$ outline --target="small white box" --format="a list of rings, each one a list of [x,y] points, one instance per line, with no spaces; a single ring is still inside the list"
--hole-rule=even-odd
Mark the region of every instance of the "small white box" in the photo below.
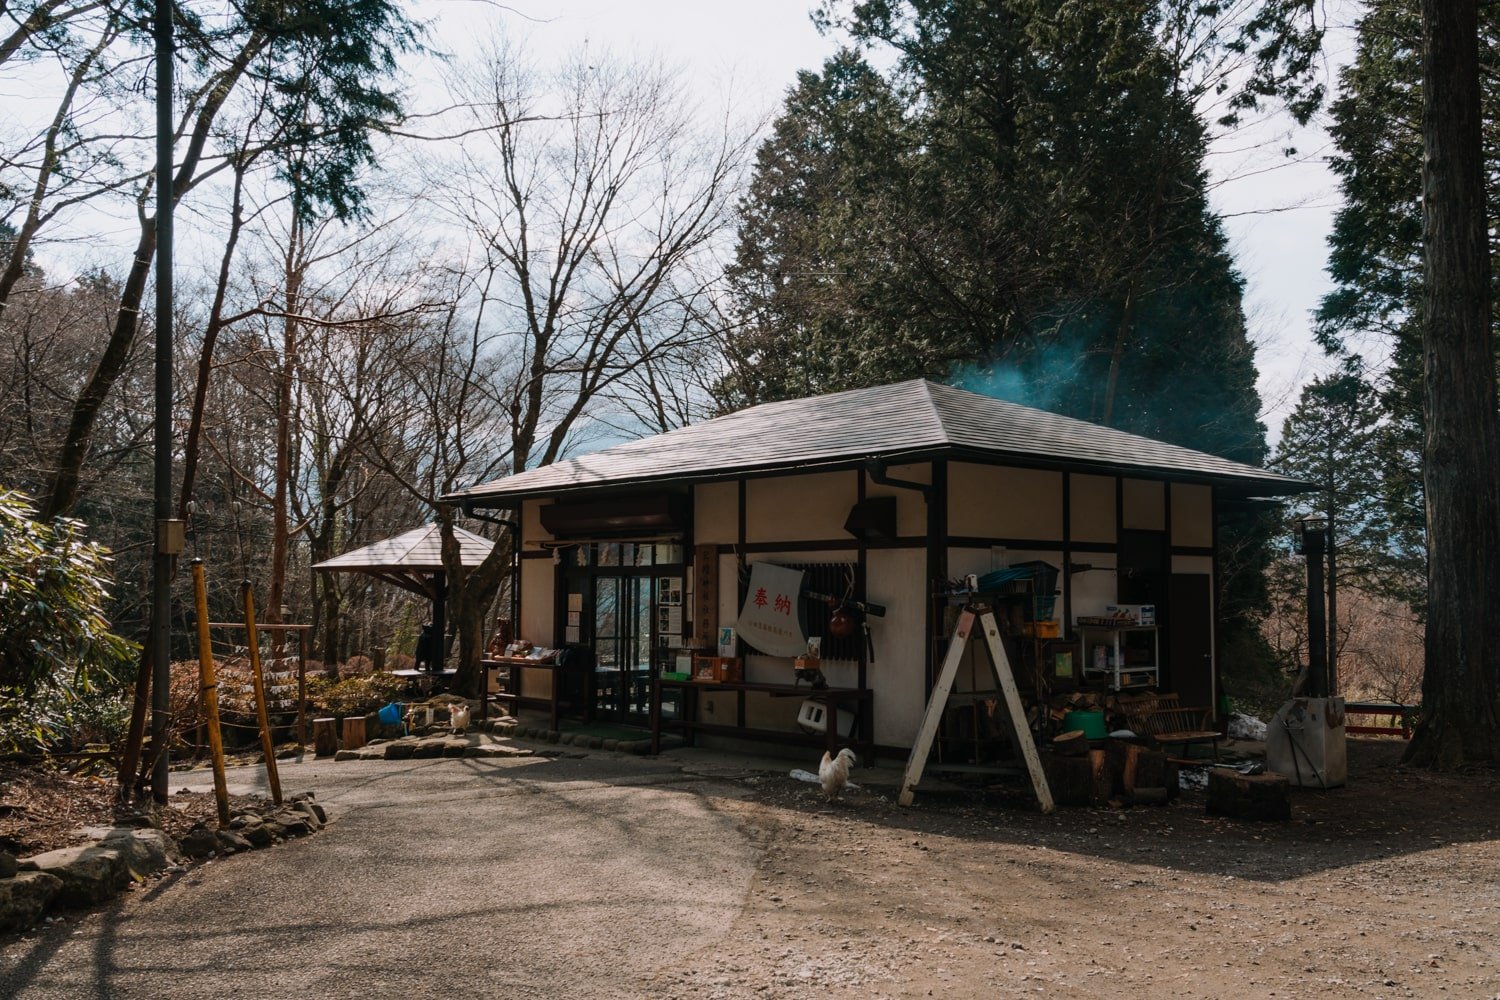
[[[1154,604],[1122,604],[1120,605],[1111,605],[1106,608],[1106,614],[1110,617],[1117,617],[1126,618],[1135,625],[1146,626],[1154,626],[1156,622],[1156,610]]]
[[[811,699],[802,702],[797,719],[798,726],[810,734],[823,734],[827,732],[827,705],[823,702]],[[839,715],[838,728],[840,736],[847,738],[851,733],[854,720],[853,712],[845,711]]]

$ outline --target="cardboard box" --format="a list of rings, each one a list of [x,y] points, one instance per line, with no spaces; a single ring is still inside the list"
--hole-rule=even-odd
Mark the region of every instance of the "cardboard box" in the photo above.
[[[694,656],[693,681],[707,683],[737,683],[743,681],[743,669],[741,661],[738,657],[726,657]]]
[[[1156,626],[1156,609],[1154,604],[1119,604],[1106,607],[1106,614],[1111,617],[1116,617],[1129,620],[1131,624],[1143,626]]]

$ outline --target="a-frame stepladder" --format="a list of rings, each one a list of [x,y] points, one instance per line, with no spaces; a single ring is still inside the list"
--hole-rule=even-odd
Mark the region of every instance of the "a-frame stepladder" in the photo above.
[[[982,630],[1004,705],[1003,718],[1014,746],[1023,758],[1042,812],[1053,813],[1055,806],[1025,714],[1008,657],[1004,650],[992,610],[984,604],[972,604],[965,607],[959,617],[926,709],[922,724],[907,763],[898,800],[903,807],[911,804],[955,681],[960,662],[976,629]]]

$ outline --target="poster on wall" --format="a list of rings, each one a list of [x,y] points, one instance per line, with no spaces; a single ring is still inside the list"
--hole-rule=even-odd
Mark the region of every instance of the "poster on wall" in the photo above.
[[[755,649],[768,655],[794,657],[805,653],[807,644],[803,602],[800,598],[804,572],[762,562],[753,564],[744,604],[736,624],[739,637]]]
[[[683,630],[683,609],[679,606],[661,606],[657,608],[658,614],[657,630],[659,634],[668,634],[679,635]]]
[[[684,604],[683,585],[683,577],[660,577],[658,581],[658,604],[669,606],[680,606]]]

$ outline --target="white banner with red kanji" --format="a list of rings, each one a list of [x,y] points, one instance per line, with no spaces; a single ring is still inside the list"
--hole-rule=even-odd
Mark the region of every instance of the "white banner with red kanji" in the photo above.
[[[807,642],[802,614],[802,602],[799,596],[802,588],[803,572],[761,562],[752,564],[749,585],[737,625],[739,637],[760,652],[768,655],[793,657],[805,654]]]

